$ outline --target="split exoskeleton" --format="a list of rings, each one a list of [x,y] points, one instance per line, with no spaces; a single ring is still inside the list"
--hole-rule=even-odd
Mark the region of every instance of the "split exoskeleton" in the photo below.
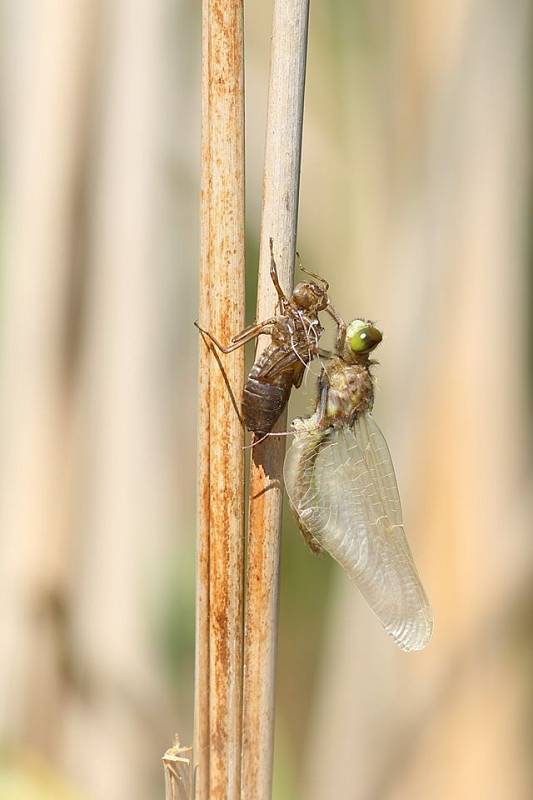
[[[273,242],[270,238],[271,263],[270,274],[279,299],[280,314],[258,323],[254,323],[232,338],[229,345],[223,345],[209,332],[201,329],[222,352],[229,353],[262,334],[270,335],[271,341],[252,366],[244,386],[242,402],[244,425],[259,438],[269,433],[280,416],[288,400],[293,387],[297,388],[301,385],[307,366],[320,351],[319,342],[323,330],[318,317],[319,312],[326,311],[341,328],[342,322],[328,299],[329,284],[323,279],[303,269],[308,274],[317,280],[298,283],[290,297],[286,296],[280,285],[273,250]]]

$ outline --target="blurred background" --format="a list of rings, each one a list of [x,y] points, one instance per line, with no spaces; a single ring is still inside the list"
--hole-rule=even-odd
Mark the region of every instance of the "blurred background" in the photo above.
[[[533,795],[533,594],[531,430],[531,204],[531,2],[332,0],[311,7],[298,249],[307,265],[329,279],[332,297],[343,317],[371,316],[383,330],[375,412],[394,455],[410,543],[435,611],[435,635],[426,652],[407,655],[398,651],[335,564],[309,553],[288,514],[284,523],[274,800],[528,799]],[[0,4],[0,617],[0,797],[4,800],[145,800],[164,796],[160,758],[176,731],[190,743],[193,681],[195,492],[197,335],[195,330],[199,236],[200,4],[191,0],[3,0]],[[271,4],[250,0],[246,4],[248,320],[254,316]],[[313,375],[291,405],[293,415],[313,408]]]

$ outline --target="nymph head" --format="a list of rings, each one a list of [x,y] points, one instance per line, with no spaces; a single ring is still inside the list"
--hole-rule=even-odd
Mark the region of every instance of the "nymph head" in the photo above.
[[[346,331],[346,347],[352,356],[365,356],[375,349],[383,339],[382,334],[374,325],[370,320],[356,319],[348,324]]]
[[[327,293],[328,286],[325,281],[325,286],[321,286],[314,282],[300,282],[295,286],[292,296],[293,301],[299,309],[314,313],[324,310],[328,305],[329,301]]]

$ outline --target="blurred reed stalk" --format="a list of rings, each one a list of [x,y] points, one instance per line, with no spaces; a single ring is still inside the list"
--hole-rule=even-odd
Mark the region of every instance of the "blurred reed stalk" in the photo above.
[[[197,800],[237,800],[240,790],[242,679],[244,434],[235,406],[242,394],[244,357],[242,349],[225,356],[202,341],[200,345],[199,380],[197,599],[194,754]],[[202,169],[200,297],[199,323],[225,343],[244,326],[244,155],[243,0],[204,0],[202,12]]]
[[[0,436],[2,443],[0,454],[0,590],[2,597],[0,619],[0,730],[1,742],[29,753],[34,748],[50,761],[57,757],[62,745],[67,677],[65,667],[69,601],[74,588],[72,564],[75,554],[72,525],[72,461],[75,457],[77,436],[75,359],[65,343],[68,321],[74,319],[72,290],[79,265],[74,255],[80,235],[79,220],[73,212],[79,202],[94,57],[94,9],[89,1],[75,4],[37,4],[32,10],[3,7],[2,44],[2,106],[4,110],[2,144],[2,281],[0,323]]]
[[[252,448],[245,604],[242,778],[241,797],[247,800],[270,800],[272,787],[274,716],[281,513],[283,492],[282,469],[286,443],[286,437],[271,437]],[[264,174],[257,312],[258,321],[276,314],[277,297],[271,281],[269,240],[272,236],[281,284],[286,292],[292,287],[296,241],[309,3],[305,0],[275,0],[274,6]],[[275,429],[286,430],[286,412]]]

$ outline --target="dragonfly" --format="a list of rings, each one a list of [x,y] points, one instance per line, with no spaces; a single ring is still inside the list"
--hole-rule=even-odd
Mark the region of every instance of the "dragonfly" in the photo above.
[[[255,322],[232,338],[229,345],[223,345],[209,332],[197,326],[216,346],[222,353],[230,353],[260,335],[265,334],[271,336],[271,341],[252,366],[244,386],[242,402],[242,411],[245,426],[259,439],[269,434],[287,404],[292,388],[299,388],[308,365],[320,352],[319,341],[323,331],[318,315],[322,311],[326,311],[339,325],[343,322],[331,304],[328,295],[329,283],[300,265],[301,270],[316,280],[297,284],[290,297],[286,296],[280,285],[274,255],[272,238],[269,239],[271,256],[270,275],[278,296],[280,314],[259,323]]]
[[[291,507],[304,537],[313,551],[327,551],[355,583],[389,635],[403,651],[423,650],[431,638],[433,625],[432,612],[414,562],[404,530],[400,500],[393,466],[387,443],[372,414],[374,395],[371,354],[382,340],[382,334],[370,320],[356,319],[347,324],[339,323],[335,352],[325,364],[320,378],[316,410],[311,417],[295,419],[292,424],[294,440],[286,455],[284,466],[284,480]]]

